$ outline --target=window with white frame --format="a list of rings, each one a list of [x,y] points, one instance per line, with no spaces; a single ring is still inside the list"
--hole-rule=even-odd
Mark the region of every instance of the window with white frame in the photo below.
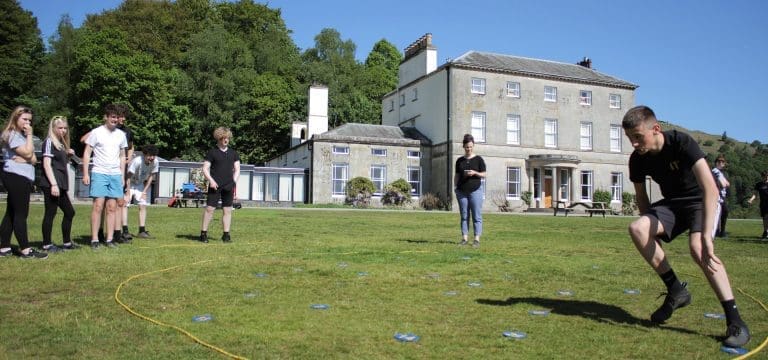
[[[623,174],[620,172],[611,172],[611,199],[613,203],[613,201],[620,202],[622,201],[623,183]]]
[[[581,188],[580,199],[584,201],[592,201],[593,189],[593,171],[581,171]]]
[[[389,111],[393,111],[394,109],[394,100],[390,100],[389,105]]]
[[[570,200],[570,171],[567,169],[560,169],[559,173],[559,177],[560,185],[559,183],[560,195],[560,199]]]
[[[421,155],[420,151],[414,150],[408,150],[407,153],[407,157],[410,158],[420,158],[421,156]]]
[[[419,196],[421,192],[421,168],[417,166],[410,166],[407,168],[408,174],[408,182],[411,186],[411,196]]]
[[[400,97],[400,105],[401,107],[405,105],[405,94],[401,94]]]
[[[619,125],[610,125],[610,152],[622,152],[622,137],[621,139],[622,127]]]
[[[471,126],[471,133],[474,138],[475,142],[480,143],[485,142],[486,120],[486,113],[473,111],[472,113]]]
[[[592,150],[592,142],[593,144],[592,135],[592,123],[588,122],[582,122],[580,125],[580,150]]]
[[[520,167],[507,167],[506,194],[506,198],[519,199],[521,195],[521,186]]]
[[[552,86],[545,86],[544,89],[544,101],[549,102],[556,102],[557,100],[557,88]]]
[[[485,94],[486,92],[486,80],[482,78],[472,78],[471,81],[471,93],[478,94]]]
[[[544,122],[545,127],[544,132],[544,143],[545,147],[554,148],[558,147],[557,136],[557,119],[545,119]]]
[[[349,154],[349,147],[347,146],[333,146],[333,154]]]
[[[382,195],[383,190],[386,183],[386,165],[371,165],[370,170],[370,178],[373,183],[375,187],[373,195],[377,195],[378,196]]]
[[[520,98],[520,84],[521,83],[517,82],[508,81],[507,83],[506,81],[506,96],[509,97]]]
[[[332,163],[332,195],[345,195],[345,190],[346,184],[349,179],[349,164],[345,163]]]
[[[618,109],[622,108],[621,107],[621,95],[617,94],[610,94],[609,97],[609,108]]]
[[[379,156],[386,157],[387,155],[387,149],[379,148],[372,148],[371,151],[372,155],[375,156]]]
[[[507,144],[520,145],[520,115],[511,114],[507,114],[507,133],[506,140]]]
[[[418,90],[419,89],[415,88],[413,90],[413,96],[412,101],[414,101],[418,100]]]
[[[591,91],[581,90],[580,93],[580,104],[590,106],[592,103],[592,93]]]

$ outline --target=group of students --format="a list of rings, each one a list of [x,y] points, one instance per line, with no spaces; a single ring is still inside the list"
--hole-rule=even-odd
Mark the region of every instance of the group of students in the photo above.
[[[68,194],[69,182],[68,167],[74,152],[70,145],[69,125],[65,116],[55,116],[49,121],[48,134],[42,145],[43,175],[38,182],[44,197],[45,208],[42,226],[42,252],[30,246],[27,225],[30,199],[35,179],[35,166],[38,160],[35,154],[32,125],[33,118],[32,109],[19,105],[12,112],[2,133],[2,141],[4,164],[0,176],[8,192],[6,212],[0,225],[0,258],[14,255],[10,242],[12,233],[16,237],[19,247],[17,254],[21,259],[46,259],[49,253],[76,249],[80,246],[72,241],[71,232],[75,210]],[[90,218],[90,247],[96,249],[102,246],[117,247],[117,243],[130,243],[133,237],[128,230],[128,205],[135,201],[139,206],[139,238],[152,238],[146,228],[147,209],[152,197],[152,184],[159,172],[158,149],[154,144],[144,145],[141,156],[133,157],[133,135],[124,123],[129,111],[125,105],[110,104],[104,107],[104,124],[83,135],[80,141],[84,144],[82,181],[88,188],[93,202]],[[235,188],[240,172],[240,160],[238,152],[228,147],[232,134],[228,128],[220,127],[213,132],[218,146],[207,153],[202,171],[209,184],[207,202],[202,221],[200,241],[208,243],[207,230],[219,201],[222,205],[223,242],[230,242],[232,205],[237,197]],[[58,208],[64,212],[61,227],[63,243],[59,246],[52,243],[52,227]]]
[[[725,162],[723,157],[716,162],[714,176],[701,149],[690,135],[675,130],[663,131],[653,111],[648,106],[636,106],[628,111],[622,120],[622,127],[634,149],[629,159],[629,172],[641,216],[629,225],[629,235],[640,254],[668,288],[663,304],[649,317],[654,324],[666,323],[676,309],[688,306],[692,298],[686,283],[679,280],[668,259],[662,245],[687,231],[691,255],[706,277],[724,310],[727,328],[722,344],[732,347],[743,347],[750,339],[749,329],[740,315],[723,261],[715,255],[714,242],[722,197],[728,184],[721,172]],[[127,181],[128,194],[124,195],[123,172],[127,158],[121,154],[128,147],[125,132],[118,129],[122,112],[111,104],[105,108],[104,125],[94,130],[84,138],[86,145],[83,160],[83,183],[90,186],[93,207],[91,215],[92,247],[99,247],[98,231],[103,207],[107,207],[107,246],[114,246],[114,238],[126,239],[114,228],[118,200],[136,196],[144,205],[150,197],[152,174],[158,173],[156,164],[145,172],[129,168],[128,172],[139,176]],[[29,246],[26,230],[26,220],[36,160],[32,138],[32,111],[24,106],[14,110],[2,135],[5,164],[2,179],[9,191],[6,214],[0,226],[0,256],[11,255],[10,236],[14,231],[19,243],[19,256],[23,258],[44,258],[47,254],[36,251]],[[209,184],[206,208],[203,214],[200,242],[208,242],[207,230],[218,202],[222,203],[223,242],[231,241],[230,233],[232,205],[237,197],[235,187],[238,181],[240,162],[239,154],[228,146],[232,135],[229,129],[220,127],[213,133],[218,145],[206,154],[202,172]],[[66,160],[71,154],[66,119],[55,116],[51,122],[43,153],[46,180],[40,183],[46,196],[46,219],[43,224],[44,246],[50,246],[50,228],[57,206],[63,209],[65,218],[62,224],[64,239],[63,249],[76,248],[69,235],[74,210],[66,195]],[[475,237],[472,244],[478,247],[482,228],[482,197],[475,195],[486,172],[484,160],[474,153],[474,139],[468,134],[463,140],[464,155],[457,160],[454,180],[461,216],[462,245],[468,244],[468,217],[472,213]],[[765,227],[764,237],[768,235],[768,172],[763,172],[765,181],[755,186],[761,198],[761,212]],[[651,177],[660,187],[664,199],[650,204],[645,177]],[[137,164],[145,164],[157,154],[149,148]],[[87,168],[92,155],[93,160],[92,176]],[[724,220],[720,232],[724,234]]]

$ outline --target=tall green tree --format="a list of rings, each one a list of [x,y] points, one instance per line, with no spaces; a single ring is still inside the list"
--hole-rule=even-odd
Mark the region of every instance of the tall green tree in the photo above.
[[[44,49],[37,23],[37,19],[29,11],[23,10],[17,0],[0,0],[0,114],[7,116],[14,107],[18,105],[19,97],[29,92],[36,82],[39,68],[42,64]]]

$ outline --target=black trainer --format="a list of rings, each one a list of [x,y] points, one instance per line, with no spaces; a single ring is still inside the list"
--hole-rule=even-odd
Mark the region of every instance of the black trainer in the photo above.
[[[651,322],[658,324],[662,324],[671,317],[674,310],[689,305],[691,301],[691,295],[686,288],[688,283],[683,282],[681,287],[673,293],[667,293],[663,303],[660,308],[655,311],[651,316]]]
[[[116,248],[118,247],[116,242],[114,241],[106,241],[104,245],[105,246],[109,248]]]
[[[19,252],[19,257],[22,259],[44,259],[48,258],[48,254],[44,252],[40,252],[32,248],[30,248],[29,254],[25,254],[21,252]]]
[[[726,334],[726,337],[723,341],[723,345],[734,348],[742,347],[747,344],[750,340],[750,333],[748,327],[744,324],[733,323],[728,326]]]
[[[40,249],[43,251],[50,253],[55,253],[63,251],[64,250],[60,248],[53,244],[49,244],[51,245],[47,245],[47,248],[45,245]]]
[[[228,234],[223,234],[222,237],[222,241],[226,243],[228,243],[232,241],[230,235]]]
[[[201,242],[206,243],[210,242],[208,240],[207,234],[201,234],[199,240]]]
[[[4,252],[0,251],[0,258],[6,257],[10,257],[9,258],[13,255],[13,251],[11,250],[9,250]]]
[[[90,245],[91,247],[91,249],[99,249],[101,247],[101,243],[98,241],[91,241]]]
[[[66,243],[62,244],[61,249],[66,251],[71,250],[75,250],[80,248],[80,245],[77,244],[73,242],[69,242],[71,243]]]

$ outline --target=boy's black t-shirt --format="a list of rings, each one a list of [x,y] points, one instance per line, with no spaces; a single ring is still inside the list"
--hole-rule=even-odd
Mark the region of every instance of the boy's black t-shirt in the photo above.
[[[754,190],[758,193],[760,200],[760,209],[768,211],[768,182],[760,181],[755,184]]]
[[[465,170],[473,170],[479,172],[486,172],[486,165],[482,157],[476,155],[469,159],[463,156],[457,159],[455,165],[455,172],[459,174],[459,183],[455,185],[464,193],[470,193],[476,191],[481,185],[481,178],[478,176],[474,176],[468,177],[463,175]]]
[[[663,132],[664,144],[660,152],[655,154],[649,153],[641,155],[635,151],[631,154],[629,162],[630,180],[634,183],[641,183],[645,181],[646,176],[650,176],[658,184],[665,199],[701,198],[702,194],[693,171],[693,165],[705,155],[693,138],[688,134],[674,130]]]
[[[205,158],[211,164],[210,171],[211,176],[222,189],[229,190],[233,189],[235,184],[234,183],[233,174],[235,162],[239,162],[240,160],[239,154],[231,148],[227,148],[224,152],[217,147],[208,151]]]

